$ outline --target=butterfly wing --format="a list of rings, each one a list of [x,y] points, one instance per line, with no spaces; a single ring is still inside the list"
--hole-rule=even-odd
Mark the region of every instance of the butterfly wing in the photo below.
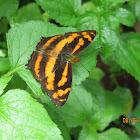
[[[64,105],[68,97],[69,93],[71,89],[72,77],[72,67],[71,63],[66,60],[63,61],[62,53],[63,54],[71,54],[75,55],[79,53],[84,49],[91,43],[94,38],[96,34],[96,31],[92,30],[86,30],[88,31],[74,32],[70,32],[63,35],[58,35],[50,37],[43,37],[39,43],[37,44],[36,48],[40,50],[41,50],[45,51],[43,52],[34,51],[31,56],[31,58],[26,66],[29,66],[34,75],[36,79],[40,80],[41,85],[44,90],[48,93],[51,98],[52,102],[58,106],[60,106]]]
[[[72,75],[72,67],[71,63],[67,62],[64,64],[60,66],[62,67],[60,67],[50,75],[45,78],[41,80],[41,85],[44,90],[48,93],[53,103],[60,107],[64,105],[67,100],[67,99],[69,95],[70,89],[71,91]]]
[[[37,44],[36,49],[40,50],[44,50],[43,51],[50,54],[51,49],[52,50],[56,52],[54,53],[60,54],[61,51],[63,51],[63,52],[68,50],[68,44],[66,39],[64,35],[55,35],[57,36],[46,37],[42,37],[41,41]]]
[[[44,90],[48,93],[51,98],[52,102],[58,106],[60,106],[64,105],[68,97],[69,93],[71,89],[72,77],[72,68],[71,63],[64,61],[62,62],[61,60],[54,57],[51,57],[43,52],[33,51],[31,58],[26,65],[30,67],[30,69],[35,77],[36,79],[40,80],[41,85]]]
[[[56,57],[51,57],[45,53],[37,51],[33,51],[32,56],[31,54],[31,59],[27,62],[29,63],[25,65],[28,66],[29,66],[31,71],[32,71],[32,72],[36,79],[41,80],[49,75],[50,75],[65,63],[66,62],[61,61],[61,59],[59,59]]]
[[[56,50],[54,51],[58,53],[56,54],[60,54],[60,52],[68,52],[74,55],[76,55],[86,48],[93,40],[96,34],[96,31],[94,30],[85,30],[87,31],[74,32],[70,32],[66,33],[63,35],[59,35],[48,37],[42,37],[41,41],[37,44],[36,49],[43,50],[47,52],[49,50]]]
[[[69,48],[71,54],[76,55],[85,49],[93,40],[96,34],[96,31],[94,30],[85,30],[87,31],[75,32],[71,32],[67,33],[64,35],[67,40]]]

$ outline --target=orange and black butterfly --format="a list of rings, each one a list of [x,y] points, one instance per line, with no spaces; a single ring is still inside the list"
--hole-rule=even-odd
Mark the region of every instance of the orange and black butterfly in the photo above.
[[[37,44],[36,49],[40,50],[42,51],[33,51],[31,58],[25,66],[29,66],[32,72],[36,79],[40,81],[42,88],[47,92],[51,99],[53,103],[60,107],[64,105],[67,100],[68,97],[71,90],[72,78],[72,64],[70,63],[75,63],[81,60],[76,56],[76,55],[85,49],[93,40],[96,34],[96,30],[85,30],[87,31],[75,32],[69,32],[62,35],[58,35],[49,37],[42,37],[41,41]]]

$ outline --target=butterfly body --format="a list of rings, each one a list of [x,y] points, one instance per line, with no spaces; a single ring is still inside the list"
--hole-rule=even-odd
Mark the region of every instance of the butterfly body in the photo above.
[[[51,99],[53,103],[60,107],[64,105],[69,95],[70,89],[71,91],[72,77],[72,67],[71,63],[75,63],[79,61],[81,60],[76,56],[76,55],[84,49],[91,43],[94,38],[96,34],[96,31],[92,30],[86,30],[88,31],[74,32],[70,32],[63,35],[58,35],[50,37],[43,37],[39,43],[37,44],[36,49],[40,50],[42,51],[33,51],[31,58],[28,62],[27,66],[29,66],[35,78],[39,80],[43,89],[47,92]]]

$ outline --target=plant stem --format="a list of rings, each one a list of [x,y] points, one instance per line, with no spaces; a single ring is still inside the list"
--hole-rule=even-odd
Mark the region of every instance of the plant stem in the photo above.
[[[11,75],[18,70],[24,66],[25,65],[21,65],[21,66],[14,68],[16,69],[11,70],[2,77],[3,78],[9,77]]]

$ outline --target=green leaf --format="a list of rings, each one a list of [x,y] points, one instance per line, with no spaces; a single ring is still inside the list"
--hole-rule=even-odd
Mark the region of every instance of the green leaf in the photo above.
[[[0,18],[4,16],[8,17],[8,18],[13,14],[15,13],[18,8],[19,2],[18,0],[11,0],[13,1],[9,0],[0,0],[0,10],[1,8],[0,13]]]
[[[118,117],[119,115],[123,115],[128,116],[132,108],[133,104],[133,98],[130,90],[127,88],[117,87],[119,88],[117,88],[112,92],[114,93],[108,92],[107,91],[106,97],[107,107],[112,110],[115,110],[116,115],[115,113],[116,117]]]
[[[139,63],[140,61],[140,36],[137,34],[133,32],[129,33],[126,33],[121,35],[120,38],[120,42],[116,49],[117,51],[114,52],[116,61],[119,65],[129,73],[135,77],[136,79],[140,81],[140,71],[139,73],[140,67]]]
[[[102,54],[106,56],[112,53],[113,50],[115,50],[119,42],[119,37],[118,39],[119,31],[119,24],[116,17],[114,16],[112,12],[104,12],[104,13],[100,18],[100,20],[98,24],[99,28],[98,31],[99,29],[98,33],[99,31],[99,37],[103,44],[102,53]]]
[[[25,80],[21,80],[23,79],[16,73],[14,73],[12,77],[12,78],[8,84],[8,85],[5,89],[6,93],[8,90],[15,89],[25,89],[26,85],[27,84],[23,81]]]
[[[0,95],[3,93],[4,89],[7,85],[10,80],[11,80],[12,76],[4,78],[0,78]]]
[[[48,13],[54,20],[62,25],[69,26],[74,26],[76,24],[78,15],[79,13],[79,11],[81,7],[81,0],[60,0],[62,1],[56,0],[43,0],[45,1],[40,0],[36,0],[39,5],[40,5],[42,9]]]
[[[11,18],[11,22],[12,24],[16,23],[20,23],[29,21],[34,20],[41,20],[41,11],[36,3],[28,3],[30,4],[26,5],[19,9],[17,13]]]
[[[102,133],[101,133],[100,137],[101,135],[101,139],[99,140],[117,140],[121,138],[123,140],[131,140],[129,138],[124,132],[117,128],[112,128],[108,130]]]
[[[106,10],[110,9],[114,6],[115,6],[120,3],[123,3],[130,0],[114,0],[116,1],[112,0],[91,0],[97,5],[95,6],[99,6],[101,10]]]
[[[89,75],[89,71],[92,71],[93,69],[96,65],[98,52],[95,48],[95,46],[91,44],[92,45],[90,45],[82,52],[78,55],[81,61],[78,63],[74,63],[72,64],[73,68],[73,83],[72,81],[73,86],[76,85],[82,84],[80,83],[85,80]]]
[[[137,121],[139,117],[139,122],[134,124],[139,134],[140,134],[140,102],[135,108],[133,112],[134,116],[135,118],[136,116]]]
[[[26,92],[25,91],[16,89],[17,90],[10,90],[4,95],[0,98],[0,125],[2,129],[2,130],[0,134],[1,139],[3,137],[6,139],[49,139],[54,140],[59,139],[57,140],[62,140],[62,138],[60,134],[60,130],[57,127],[53,122],[46,111],[41,104],[40,104],[34,99]]]
[[[87,80],[83,82],[83,88],[85,88],[85,90],[89,91],[87,92],[91,94],[93,102],[93,104],[92,108],[94,112],[97,111],[101,110],[100,109],[100,108],[104,108],[105,106],[105,101],[104,97],[106,96],[105,89],[104,91],[103,87],[99,84],[100,83],[95,80],[91,79],[87,79]]]
[[[135,22],[135,19],[132,13],[126,9],[122,8],[118,8],[120,9],[117,9],[116,13],[116,17],[117,17],[119,22],[122,24],[126,25],[127,26],[133,26]]]
[[[10,65],[9,61],[5,58],[4,57],[0,57],[0,72],[5,72],[9,70],[10,70]]]
[[[94,126],[93,128],[90,124],[86,124],[82,129],[80,133],[79,138],[78,140],[98,140],[99,138],[98,139],[98,134],[94,128]]]
[[[73,88],[71,92],[70,93],[68,100],[65,105],[60,108],[59,108],[53,104],[50,100],[46,101],[45,103],[49,104],[49,107],[53,108],[61,117],[65,122],[66,122],[67,126],[71,127],[75,127],[81,124],[85,121],[86,121],[90,114],[92,105],[92,99],[90,94],[84,89],[82,85],[78,86],[73,86]]]
[[[61,118],[59,114],[52,109],[48,107],[46,107],[49,115],[55,124],[57,124],[58,128],[61,130],[63,138],[65,139],[63,140],[71,140],[70,133],[70,128],[68,128],[66,124]]]
[[[93,30],[93,29],[97,30],[98,28],[98,23],[97,25],[98,21],[97,23],[98,17],[97,13],[89,11],[85,13],[84,14],[79,16],[78,19],[78,23],[77,21],[76,27],[80,29],[81,30]]]
[[[52,19],[51,18],[49,14],[45,12],[45,13],[42,14],[42,19],[44,22],[48,22]]]
[[[125,140],[129,140],[129,138],[124,132],[119,129],[115,128],[112,128],[102,133],[97,133],[93,126],[95,125],[88,124],[83,127],[78,140],[117,140],[121,138],[121,139]]]
[[[92,117],[91,119],[91,123],[95,125],[93,126],[98,130],[103,130],[108,126],[110,122],[115,120],[119,118],[122,115],[126,115],[127,117],[130,112],[133,104],[132,97],[132,96],[129,90],[127,89],[119,88],[121,89],[116,89],[113,93],[109,92],[107,92],[105,99],[105,104],[103,108],[99,108],[101,109],[95,113]]]
[[[48,23],[45,23],[41,21],[29,21],[31,22],[24,23],[20,25],[16,25],[15,27],[10,29],[7,35],[8,53],[9,59],[13,70],[15,67],[19,67],[21,65],[27,64],[28,61],[33,50],[35,50],[35,48],[36,44],[40,41],[40,37],[42,36],[45,37],[60,34],[70,31],[74,31],[74,28],[57,27],[56,25]]]
[[[81,8],[81,12],[82,14],[86,12],[92,11],[97,12],[97,8],[92,1],[88,1],[84,3],[83,4]]]
[[[140,22],[140,0],[137,0],[136,4],[135,5],[135,12],[138,19]]]
[[[30,70],[23,69],[23,70],[18,71],[19,76],[24,80],[33,92],[35,97],[39,97],[44,96],[44,95],[41,89],[41,84],[40,86],[39,82],[36,81],[33,75]]]
[[[133,103],[131,92],[128,89],[124,88],[118,88],[113,91],[114,92],[109,91],[105,91],[97,81],[91,79],[87,79],[87,80],[83,82],[83,84],[86,90],[88,90],[89,93],[91,93],[93,100],[93,110],[94,114],[92,114],[91,121],[91,122],[96,130],[103,130],[108,126],[110,122],[116,120],[119,116],[123,115],[127,115],[130,113]]]
[[[0,57],[6,57],[8,53],[6,49],[0,49]]]
[[[105,75],[105,73],[103,72],[104,71],[99,68],[94,68],[92,72],[90,74],[88,78],[98,80],[96,81],[100,81]]]

